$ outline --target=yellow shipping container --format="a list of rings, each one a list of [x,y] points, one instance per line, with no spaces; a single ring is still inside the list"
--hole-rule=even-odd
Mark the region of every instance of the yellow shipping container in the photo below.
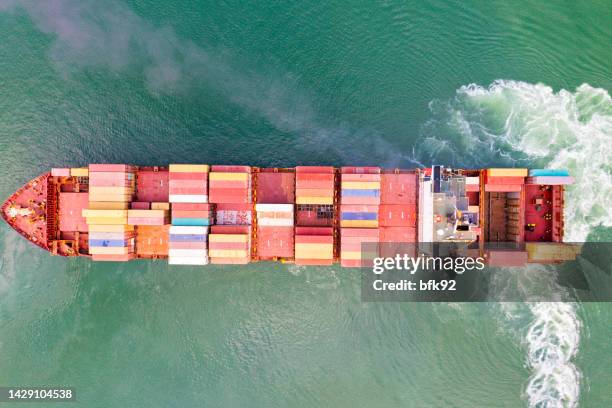
[[[532,262],[537,261],[561,261],[574,260],[581,251],[581,247],[579,245],[575,245],[563,243],[526,243],[526,249],[528,253],[528,260]]]
[[[98,194],[100,193],[93,194],[89,193],[89,201],[110,202],[126,202],[131,200],[132,196],[131,194]]]
[[[214,249],[210,249],[209,252],[209,257],[228,258],[241,258],[248,257],[249,255],[249,251],[245,250],[228,250]]]
[[[358,260],[362,259],[362,253],[359,251],[342,251],[341,254],[341,259],[346,260]]]
[[[340,223],[341,227],[358,228],[378,228],[378,220],[341,220]]]
[[[130,232],[135,230],[134,225],[103,225],[97,224],[99,225],[88,225],[89,232]]]
[[[301,243],[295,243],[295,258],[308,259],[333,259],[333,244]]]
[[[244,243],[248,242],[249,235],[243,234],[210,234],[208,238],[210,242],[221,242]]]
[[[296,204],[326,204],[330,205],[333,204],[333,197],[315,197],[303,196],[299,196],[297,197],[296,198]]]
[[[220,172],[213,172],[208,175],[210,180],[233,181],[248,181],[250,177],[250,173],[240,173]]]
[[[127,217],[114,218],[92,217],[88,217],[85,222],[89,225],[122,225],[127,224]]]
[[[89,172],[88,168],[71,168],[70,171],[70,175],[74,177],[87,177],[89,176]]]
[[[170,213],[166,210],[147,210],[135,209],[131,209],[127,211],[127,216],[130,217],[136,217],[151,218],[168,217]]]
[[[93,209],[82,209],[82,216],[87,218],[88,217],[112,218],[119,218],[123,217],[123,218],[127,217],[128,211],[126,210],[115,210]]]
[[[89,195],[96,194],[130,194],[134,191],[132,187],[123,187],[103,186],[89,186]]]
[[[489,176],[494,177],[528,177],[528,169],[520,168],[491,168],[487,170]]]
[[[151,209],[158,210],[169,210],[170,208],[170,203],[166,202],[155,202],[151,203]]]
[[[209,173],[209,166],[201,164],[169,164],[169,172],[186,173]]]
[[[98,254],[99,255],[121,255],[128,254],[134,250],[127,247],[89,247],[89,254],[94,255]]]
[[[371,182],[349,181],[344,181],[342,182],[341,183],[341,188],[346,189],[362,189],[366,190],[371,189],[380,189],[380,182]]]
[[[127,202],[104,202],[90,201],[88,205],[88,209],[101,210],[115,210],[128,209],[129,203]]]

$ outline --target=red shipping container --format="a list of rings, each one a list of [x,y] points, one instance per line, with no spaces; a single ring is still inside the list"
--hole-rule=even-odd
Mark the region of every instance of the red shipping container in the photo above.
[[[333,244],[333,236],[311,235],[296,235],[295,238],[295,243],[317,243]]]
[[[179,187],[170,187],[169,190],[169,194],[174,195],[206,195],[208,191],[207,187],[187,187],[183,188]]]
[[[418,186],[416,174],[382,174],[381,179],[381,191],[380,202],[386,204],[416,204]]]
[[[333,197],[334,193],[333,188],[326,189],[322,188],[315,189],[309,188],[308,189],[304,188],[297,188],[296,191],[296,197]]]
[[[173,179],[168,182],[170,188],[190,188],[194,187],[198,188],[205,187],[207,186],[208,182],[203,180],[177,180]]]
[[[213,264],[218,264],[233,265],[238,264],[242,265],[247,264],[250,262],[250,257],[246,257],[248,258],[210,258],[210,263]]]
[[[175,218],[212,218],[212,216],[211,211],[199,211],[195,210],[191,211],[177,210],[172,210],[172,217]]]
[[[295,203],[295,173],[283,172],[261,172],[257,174],[257,202],[265,204],[274,204]]]
[[[324,189],[333,191],[334,187],[334,181],[327,181],[313,180],[311,181],[296,181],[296,196],[300,194],[297,190],[304,189]]]
[[[209,191],[209,201],[212,203],[247,203],[251,202],[251,198],[250,194],[234,195],[227,195],[219,192],[220,190]]]
[[[397,242],[412,243],[416,242],[416,227],[379,227],[380,235],[379,242],[383,243],[386,242]]]
[[[315,181],[324,181],[333,182],[335,178],[334,174],[327,174],[319,173],[321,174],[315,173],[316,174],[306,173],[297,173],[296,176],[296,182]]]
[[[357,205],[345,204],[340,206],[340,211],[343,212],[378,212],[379,210],[379,206],[373,205]]]
[[[407,226],[416,226],[416,218],[417,220],[416,207],[414,204],[402,205],[395,205],[381,204],[379,207],[379,216],[378,218],[380,227]]]
[[[296,258],[295,260],[295,264],[299,266],[326,266],[333,265],[333,260],[331,259],[328,260],[324,259],[300,259]]]
[[[376,205],[380,204],[380,197],[374,197],[352,196],[342,196],[341,199],[341,203],[344,204],[363,204]]]
[[[471,184],[466,184],[466,192],[478,192],[480,191],[480,187],[479,185]]]
[[[293,227],[259,227],[257,231],[257,254],[259,257],[266,258],[279,257],[290,258],[294,256],[294,231]]]
[[[135,201],[131,203],[130,206],[133,209],[150,209],[150,202],[137,202]]]
[[[247,173],[251,173],[251,167],[249,166],[225,165],[214,165],[210,168],[212,172],[230,172]]]
[[[251,235],[251,226],[231,225],[215,225],[211,227],[211,233],[220,234],[244,234]]]
[[[296,166],[295,169],[296,173],[329,173],[333,174],[334,172],[334,167],[332,166]]]
[[[379,174],[382,172],[381,171],[380,167],[341,167],[341,173],[346,174]]]
[[[518,185],[525,184],[525,178],[523,177],[495,177],[487,176],[485,180],[486,180],[486,184],[497,185],[501,184],[508,185]]]
[[[171,249],[207,249],[207,243],[205,242],[168,242],[168,247]]]
[[[522,185],[513,185],[493,184],[486,184],[485,187],[485,191],[488,192],[520,192],[522,189]]]
[[[209,188],[226,189],[248,189],[250,183],[249,181],[233,180],[209,180]]]
[[[210,211],[215,207],[211,204],[207,203],[172,203],[171,206],[172,210],[185,211]]]
[[[333,228],[327,227],[305,227],[301,226],[299,227],[295,227],[295,235],[332,235],[333,233]]]
[[[106,187],[129,187],[133,186],[133,181],[127,180],[122,180],[102,179],[95,178],[89,180],[89,186]]]
[[[333,210],[331,210],[323,216],[317,211],[316,206],[311,206],[316,208],[312,210],[296,210],[296,224],[302,227],[331,227],[333,224]],[[332,207],[331,205],[328,207]]]
[[[253,204],[247,203],[248,204],[234,203],[218,203],[216,206],[216,210],[219,211],[223,210],[238,211],[252,211],[253,209]]]
[[[128,172],[133,171],[133,167],[129,165],[123,164],[89,164],[88,168],[90,173],[93,172]]]
[[[209,249],[218,250],[249,250],[251,244],[242,242],[209,242]]]
[[[197,173],[175,172],[170,172],[169,175],[169,179],[170,181],[177,180],[188,180],[203,181],[207,181],[208,179],[208,173]]]
[[[344,181],[352,181],[369,182],[373,182],[380,181],[381,179],[381,175],[379,174],[342,174],[341,176],[341,180]]]
[[[372,237],[379,238],[379,230],[376,228],[341,228],[341,238],[348,237]]]

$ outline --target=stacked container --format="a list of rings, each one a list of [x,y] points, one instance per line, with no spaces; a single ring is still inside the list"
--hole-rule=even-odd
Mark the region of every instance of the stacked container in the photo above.
[[[216,264],[249,264],[251,257],[251,226],[231,225],[216,225],[211,228],[211,233],[209,237],[209,254],[211,263]]]
[[[379,233],[378,229],[381,180],[381,170],[377,167],[341,167],[340,241],[340,253],[341,267],[358,267],[367,265],[369,260],[376,256]],[[362,243],[372,243],[372,248],[368,248],[368,253],[364,253]]]
[[[171,164],[169,167],[169,201],[172,203],[208,203],[208,173],[209,169],[208,165],[182,164]]]
[[[333,227],[295,227],[295,261],[296,265],[332,265],[334,256],[333,249],[334,242],[333,237]]]
[[[164,225],[169,224],[170,220],[169,211],[165,210],[139,209],[130,209],[127,213],[129,225]]]
[[[333,246],[334,242],[333,228],[334,224],[335,168],[328,166],[297,166],[296,170],[296,184],[295,195],[296,205],[295,254],[295,263],[299,265],[331,265],[334,258]]]
[[[257,257],[261,259],[294,258],[294,214],[295,192],[295,172],[290,170],[262,169],[256,176],[257,184],[256,194],[257,202],[256,206],[257,218]]]
[[[168,251],[168,263],[174,265],[204,265],[208,264],[207,244],[209,228],[208,226],[182,226],[172,225],[169,230]]]
[[[569,176],[569,172],[567,170],[559,169],[533,169],[528,171],[529,176],[526,181],[526,184],[543,185],[564,185],[573,184],[574,180],[573,177]]]
[[[116,261],[126,261],[134,258],[134,227],[128,224],[128,204],[131,200],[134,193],[135,185],[134,167],[121,164],[91,164],[88,169],[89,181],[89,202],[88,209],[82,211],[87,222],[89,233],[89,251],[93,260]]]
[[[485,185],[485,192],[521,192],[526,178],[528,174],[528,170],[519,168],[491,168],[486,170]]]
[[[233,166],[217,165],[213,166],[209,178],[209,196],[211,203],[215,203],[215,220],[216,224],[212,229],[209,248],[209,254],[212,263],[221,264],[242,264],[250,262],[251,252],[251,230],[253,206],[252,202],[251,179],[251,166]]]
[[[210,206],[208,202],[208,181],[209,169],[208,165],[184,164],[171,164],[169,168],[169,199],[171,203],[172,219],[172,225],[169,230],[168,255],[168,264],[195,265],[204,265],[208,263],[207,247],[209,228],[212,219]]]
[[[417,243],[417,200],[418,178],[417,174],[413,172],[403,172],[398,171],[390,173],[381,173],[381,203],[379,209],[379,237],[381,256],[386,257],[393,257],[398,247],[403,252],[410,251],[412,255],[416,249],[416,245],[400,245]]]

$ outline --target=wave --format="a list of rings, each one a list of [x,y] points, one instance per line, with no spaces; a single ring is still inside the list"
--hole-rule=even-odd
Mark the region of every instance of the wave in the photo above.
[[[612,209],[606,204],[612,200],[612,167],[609,161],[610,148],[605,148],[612,138],[612,100],[606,90],[583,84],[573,92],[566,90],[555,91],[549,86],[516,81],[499,80],[486,87],[472,84],[459,88],[454,99],[447,101],[434,100],[430,104],[432,119],[424,125],[416,159],[425,162],[441,161],[457,166],[537,166],[568,169],[577,181],[567,188],[565,208],[566,241],[586,241],[595,227],[612,227]],[[527,364],[532,372],[525,389],[526,399],[531,407],[575,407],[579,402],[581,373],[572,361],[579,349],[581,324],[577,314],[577,305],[565,303],[534,303],[518,308],[530,315],[524,340],[527,348]],[[494,277],[497,283],[510,284],[528,295],[535,281],[539,285],[556,284],[546,265],[538,268],[527,268],[517,274]]]

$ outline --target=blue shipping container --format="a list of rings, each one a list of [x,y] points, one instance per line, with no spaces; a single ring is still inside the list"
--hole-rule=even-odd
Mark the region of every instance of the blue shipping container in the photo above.
[[[380,190],[376,189],[377,190],[372,190],[350,189],[343,189],[341,190],[341,194],[342,196],[353,197],[379,197],[380,195]]]
[[[554,176],[565,177],[569,176],[569,171],[564,169],[533,169],[529,170],[529,176],[535,177],[538,176]]]
[[[128,246],[128,240],[113,240],[93,239],[89,239],[89,246],[92,247],[124,247]]]
[[[207,242],[207,235],[193,234],[170,234],[169,237],[170,242]]]
[[[341,219],[344,220],[377,220],[378,218],[378,213],[372,212],[342,212],[341,215]]]
[[[173,218],[172,221],[172,225],[181,226],[207,226],[211,225],[211,223],[210,219],[204,218]]]

